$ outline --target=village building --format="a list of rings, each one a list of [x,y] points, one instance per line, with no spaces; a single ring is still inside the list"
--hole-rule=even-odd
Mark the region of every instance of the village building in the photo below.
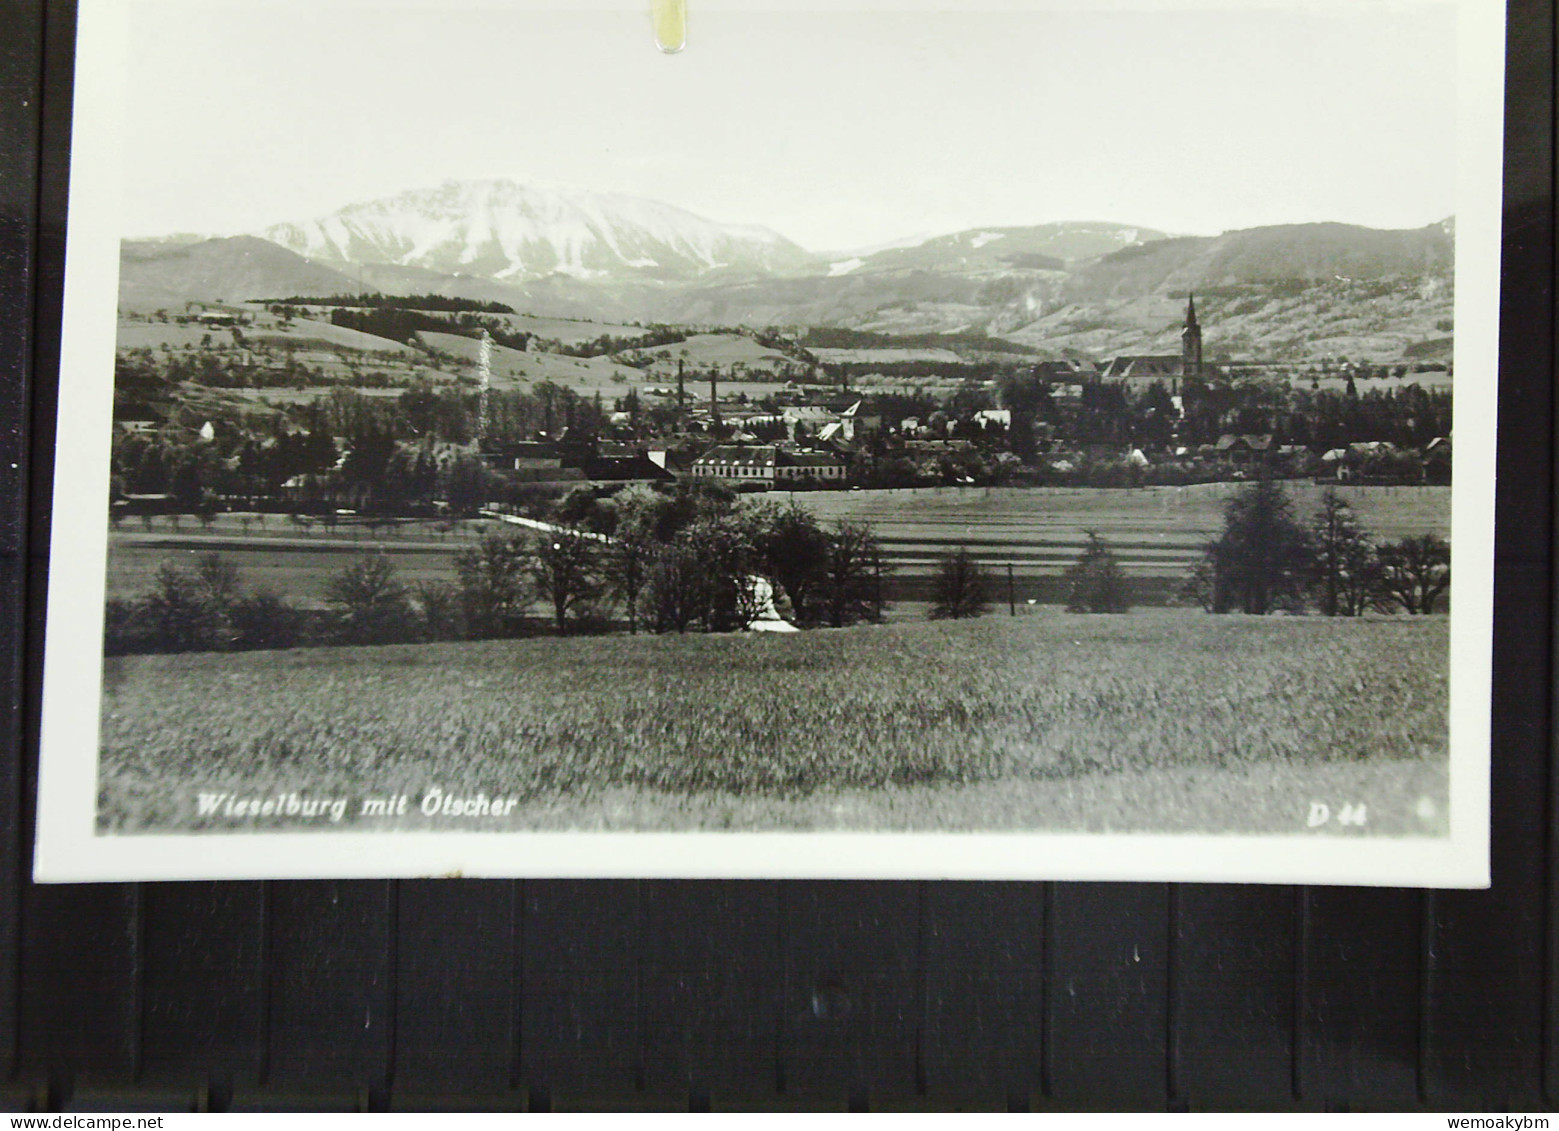
[[[1039,362],[1035,369],[1035,376],[1044,381],[1065,384],[1078,384],[1090,382],[1099,379],[1099,367],[1093,361],[1074,359]]]
[[[540,483],[610,482],[669,479],[673,477],[662,461],[658,462],[646,451],[625,445],[585,440],[564,440],[494,442],[483,441],[479,454],[486,465],[512,481]]]
[[[1122,381],[1138,391],[1158,381],[1171,394],[1180,395],[1186,381],[1204,377],[1202,333],[1194,305],[1194,295],[1189,295],[1181,336],[1182,346],[1180,355],[1121,355],[1109,361],[1099,375],[1101,380]]]
[[[1222,434],[1213,446],[1213,455],[1237,463],[1248,463],[1264,460],[1273,449],[1273,436],[1269,434],[1231,434]]]
[[[774,412],[753,414],[731,419],[742,427],[746,436],[753,439],[756,430],[780,428],[785,439],[801,443],[810,439],[833,444],[853,444],[861,434],[881,429],[881,415],[864,415],[860,412],[863,402],[858,396],[843,404],[836,398],[832,403],[781,406]]]
[[[553,470],[577,465],[595,454],[594,444],[582,441],[543,440],[535,441],[482,442],[479,450],[482,461],[495,470],[518,471],[538,471]]]
[[[781,450],[778,454],[778,464],[776,468],[776,483],[806,479],[812,479],[822,482],[841,482],[845,479],[847,467],[843,459],[835,453],[816,451],[790,452]]]
[[[1182,358],[1178,355],[1121,355],[1110,360],[1100,374],[1101,381],[1123,381],[1135,388],[1144,387],[1156,381],[1169,388],[1181,378],[1183,367]]]
[[[662,481],[673,479],[674,475],[661,464],[654,461],[648,452],[635,450],[625,452],[604,450],[583,463],[579,469],[587,480],[598,482]]]
[[[788,451],[775,445],[721,445],[711,449],[694,461],[690,473],[696,478],[710,478],[736,485],[746,482],[772,486],[777,486],[809,480],[825,483],[843,481],[847,470],[844,460],[832,452]]]

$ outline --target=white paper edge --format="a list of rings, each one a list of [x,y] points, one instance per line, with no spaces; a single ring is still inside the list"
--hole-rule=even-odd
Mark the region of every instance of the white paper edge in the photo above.
[[[107,544],[106,512],[119,250],[119,116],[128,24],[126,0],[81,0],[79,7],[59,410],[48,598],[34,879],[39,882],[293,878],[383,878],[450,875],[504,877],[1010,879],[1252,882],[1477,888],[1489,885],[1489,750],[1494,524],[1495,399],[1478,401],[1465,390],[1496,387],[1503,146],[1504,6],[1502,0],[1460,0],[1459,10],[1455,342],[1458,394],[1454,410],[1451,732],[1449,837],[1410,837],[980,833],[244,833],[98,836],[94,833],[101,648]],[[1075,7],[1060,0],[981,0],[979,4],[926,0],[846,0],[854,10],[1014,10]],[[1136,10],[1296,7],[1276,0],[1110,0],[1092,6]],[[698,10],[842,8],[804,0],[692,0],[689,50],[695,47]],[[552,7],[548,0],[479,0],[474,6]],[[572,7],[632,8],[621,0],[586,0]],[[1312,0],[1305,8],[1348,10],[1345,0]],[[378,0],[335,0],[381,9]]]

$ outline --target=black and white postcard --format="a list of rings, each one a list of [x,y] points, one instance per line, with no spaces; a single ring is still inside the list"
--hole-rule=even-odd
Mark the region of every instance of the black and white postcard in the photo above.
[[[1132,879],[1486,885],[1503,20],[1500,3],[1012,0],[993,2],[690,0],[685,49],[658,50],[648,0],[81,0],[36,861],[39,880],[472,875]]]

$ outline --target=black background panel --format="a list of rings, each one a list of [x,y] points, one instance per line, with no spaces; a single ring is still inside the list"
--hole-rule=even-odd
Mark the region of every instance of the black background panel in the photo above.
[[[1493,888],[1471,892],[1191,884],[831,882],[350,881],[32,885],[30,852],[68,150],[74,10],[66,1],[0,0],[0,609],[0,1104],[19,1109],[118,1105],[300,1109],[419,1107],[1305,1109],[1538,1109],[1559,1087],[1559,967],[1550,751],[1554,330],[1554,9],[1551,0],[1512,0],[1509,16],[1493,783]]]

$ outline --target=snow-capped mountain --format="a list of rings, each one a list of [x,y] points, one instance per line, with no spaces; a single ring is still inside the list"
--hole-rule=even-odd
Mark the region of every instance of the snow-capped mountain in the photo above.
[[[784,273],[813,265],[812,255],[771,230],[759,226],[722,224],[667,204],[630,196],[502,180],[457,182],[348,206],[315,221],[279,224],[256,234],[315,261],[333,265],[384,263],[425,269],[447,275],[479,276],[517,283],[559,275],[582,280],[644,280],[689,281],[716,273],[736,275]]]

